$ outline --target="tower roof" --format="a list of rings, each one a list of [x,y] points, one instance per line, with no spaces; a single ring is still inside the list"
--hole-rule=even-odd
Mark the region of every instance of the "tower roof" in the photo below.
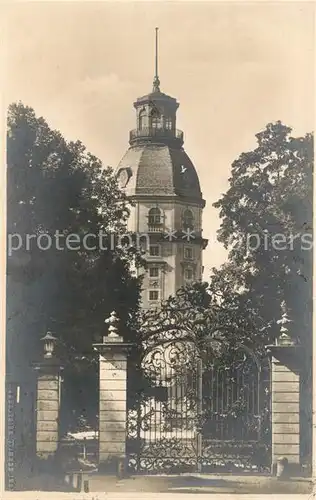
[[[192,162],[185,151],[181,148],[173,148],[164,144],[155,144],[149,143],[130,147],[125,154],[119,164],[117,171],[118,178],[126,179],[121,186],[128,196],[142,195],[153,196],[176,196],[188,198],[199,203],[203,202],[199,181],[196,171]]]
[[[176,98],[170,96],[164,93],[159,90],[160,91],[154,91],[140,97],[138,97],[134,103],[134,107],[136,108],[145,104],[151,104],[154,106],[158,106],[163,103],[175,111],[179,107],[179,103],[177,102]]]

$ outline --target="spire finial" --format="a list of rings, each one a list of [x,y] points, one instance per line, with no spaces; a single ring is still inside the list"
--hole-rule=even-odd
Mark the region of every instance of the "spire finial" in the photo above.
[[[286,302],[283,300],[281,304],[281,310],[282,314],[281,318],[277,322],[278,325],[282,325],[280,327],[280,335],[276,340],[277,345],[293,345],[293,340],[289,334],[291,329],[290,323],[294,322],[290,319]]]
[[[157,26],[155,29],[155,76],[153,82],[153,92],[160,92],[160,81],[158,75],[158,32],[159,28]]]

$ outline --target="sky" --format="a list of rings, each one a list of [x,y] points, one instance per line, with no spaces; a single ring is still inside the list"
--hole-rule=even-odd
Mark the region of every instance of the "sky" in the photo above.
[[[69,140],[79,140],[105,164],[115,168],[128,147],[128,132],[135,127],[134,101],[151,90],[154,71],[154,27],[159,26],[159,73],[162,91],[178,99],[180,105],[176,126],[185,132],[185,149],[196,167],[206,205],[204,212],[203,236],[210,239],[208,247],[204,252],[205,280],[213,266],[217,267],[226,260],[226,252],[216,240],[216,232],[220,224],[218,212],[212,205],[227,190],[232,162],[243,152],[253,149],[256,144],[255,135],[269,123],[278,120],[293,128],[293,135],[300,135],[313,130],[314,20],[313,3],[295,2],[288,3],[188,2],[68,2],[13,3],[7,7],[5,75],[5,97],[7,103],[20,100],[46,119],[50,127],[57,129]]]

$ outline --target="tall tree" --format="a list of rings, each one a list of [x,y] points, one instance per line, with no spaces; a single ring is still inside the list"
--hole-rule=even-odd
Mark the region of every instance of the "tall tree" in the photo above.
[[[307,429],[302,438],[302,452],[308,462],[311,456],[312,388],[312,276],[313,264],[312,257],[313,147],[313,135],[309,133],[302,137],[292,137],[290,128],[279,122],[267,124],[266,129],[256,135],[258,145],[253,151],[242,153],[232,166],[229,189],[213,206],[220,209],[221,225],[217,237],[229,251],[228,262],[219,269],[214,271],[210,285],[212,296],[218,299],[233,323],[237,313],[245,318],[253,317],[253,321],[246,337],[252,337],[260,346],[271,343],[280,333],[279,321],[284,311],[284,303],[290,322],[287,332],[301,344],[305,361],[302,367],[302,408],[306,409],[302,414],[302,428]]]
[[[26,366],[39,355],[40,344],[39,340],[47,330],[52,330],[59,340],[59,353],[65,366],[65,387],[69,409],[90,410],[91,415],[96,415],[97,399],[97,364],[92,348],[93,342],[100,340],[105,330],[104,319],[115,309],[121,321],[120,329],[126,339],[134,339],[137,334],[134,327],[139,305],[139,282],[131,271],[131,267],[140,264],[140,258],[135,248],[120,246],[118,238],[126,232],[126,221],[129,214],[129,203],[120,190],[110,168],[102,168],[101,161],[88,152],[80,142],[67,142],[58,131],[51,130],[43,118],[38,118],[33,109],[19,103],[9,106],[7,141],[7,178],[8,284],[7,288],[8,320],[7,342],[8,348],[7,364],[10,371],[16,371],[18,364]]]
[[[258,145],[254,150],[243,154],[233,163],[229,189],[213,206],[220,209],[221,226],[218,232],[218,238],[229,251],[228,263],[216,271],[212,280],[214,285],[228,283],[230,290],[237,289],[241,290],[243,299],[265,324],[267,328],[271,327],[269,335],[271,339],[277,331],[276,322],[281,317],[281,303],[285,300],[293,326],[292,331],[303,342],[310,337],[311,329],[312,294],[311,280],[312,272],[312,193],[313,155],[313,135],[308,133],[305,137],[293,138],[289,127],[279,122],[268,124],[265,130],[256,135]]]

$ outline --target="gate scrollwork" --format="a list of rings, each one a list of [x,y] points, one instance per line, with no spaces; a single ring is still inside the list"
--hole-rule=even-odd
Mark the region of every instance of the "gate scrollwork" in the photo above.
[[[230,344],[218,335],[199,336],[199,322],[195,330],[188,315],[186,329],[183,322],[177,321],[176,312],[171,311],[171,319],[162,312],[155,324],[150,323],[144,324],[143,352],[141,362],[143,377],[148,382],[137,407],[128,411],[128,434],[127,449],[130,469],[134,472],[160,473],[209,470],[223,466],[230,469],[255,470],[270,466],[269,459],[270,367],[263,358],[253,354],[250,348],[237,344]],[[195,336],[190,332],[195,331]]]

